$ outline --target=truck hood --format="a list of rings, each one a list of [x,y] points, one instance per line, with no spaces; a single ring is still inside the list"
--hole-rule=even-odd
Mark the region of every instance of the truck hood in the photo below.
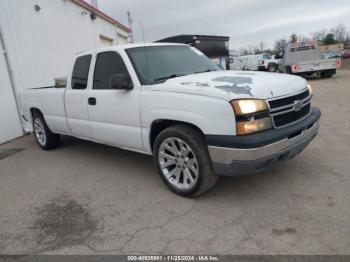
[[[305,90],[307,84],[306,80],[297,76],[276,73],[237,71],[229,70],[227,71],[218,71],[195,74],[169,79],[161,84],[151,85],[153,91],[170,92],[185,93],[203,95],[224,99],[229,101],[233,99],[242,98],[251,98],[266,99],[279,97]]]

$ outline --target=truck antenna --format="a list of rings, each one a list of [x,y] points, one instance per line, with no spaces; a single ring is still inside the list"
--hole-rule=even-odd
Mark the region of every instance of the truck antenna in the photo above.
[[[140,25],[141,30],[142,34],[142,38],[144,44],[145,42],[145,36],[143,23],[141,20]]]

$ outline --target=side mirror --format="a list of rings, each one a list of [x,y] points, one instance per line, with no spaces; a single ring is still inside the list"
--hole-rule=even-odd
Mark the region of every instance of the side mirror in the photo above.
[[[126,90],[131,90],[133,89],[133,85],[130,76],[127,74],[115,74],[111,76],[110,83],[110,87],[111,89]]]

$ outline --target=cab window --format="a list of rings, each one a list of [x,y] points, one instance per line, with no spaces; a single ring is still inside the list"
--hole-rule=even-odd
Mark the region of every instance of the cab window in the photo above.
[[[95,66],[93,85],[93,89],[106,90],[111,89],[110,84],[111,77],[116,74],[129,74],[125,64],[123,60],[119,54],[115,52],[104,52],[98,54]]]
[[[72,74],[71,85],[72,89],[86,89],[87,85],[89,71],[91,59],[93,57],[90,55],[86,55],[77,58],[75,63],[74,66]]]

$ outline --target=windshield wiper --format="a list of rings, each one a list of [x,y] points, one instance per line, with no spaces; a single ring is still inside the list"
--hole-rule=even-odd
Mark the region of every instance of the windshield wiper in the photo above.
[[[168,76],[167,76],[154,79],[153,82],[157,82],[165,80],[172,78],[183,76],[186,76],[183,74],[172,74]]]
[[[208,69],[207,70],[196,72],[195,73],[195,74],[209,72],[216,71],[218,70]]]

